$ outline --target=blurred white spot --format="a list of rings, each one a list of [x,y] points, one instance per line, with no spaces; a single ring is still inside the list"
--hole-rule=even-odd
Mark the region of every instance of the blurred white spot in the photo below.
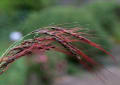
[[[21,39],[22,37],[22,33],[18,32],[12,32],[10,35],[10,40],[15,41],[17,41]]]

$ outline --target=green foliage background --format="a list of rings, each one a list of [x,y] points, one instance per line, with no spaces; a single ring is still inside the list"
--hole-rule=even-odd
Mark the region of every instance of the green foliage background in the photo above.
[[[9,11],[7,12],[14,11],[18,11],[31,10],[31,11],[40,10],[43,8],[47,7],[54,4],[55,1],[53,0],[49,1],[51,0],[10,0],[12,1],[6,0],[1,0],[0,3],[0,9],[3,11]]]

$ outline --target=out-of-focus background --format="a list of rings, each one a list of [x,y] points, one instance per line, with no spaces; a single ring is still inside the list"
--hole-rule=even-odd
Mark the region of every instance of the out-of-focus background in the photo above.
[[[85,70],[77,63],[72,60],[68,59],[66,59],[66,55],[60,53],[52,52],[48,52],[48,55],[52,57],[51,58],[49,64],[49,69],[44,69],[44,64],[42,69],[41,65],[37,65],[31,64],[29,59],[24,57],[18,60],[10,66],[7,72],[0,76],[0,85],[53,85],[53,79],[55,85],[114,85],[120,85],[120,70],[119,66],[120,54],[120,6],[120,0],[0,0],[0,54],[2,55],[3,52],[13,43],[18,40],[23,36],[28,33],[36,29],[48,26],[55,25],[71,28],[74,27],[81,27],[88,30],[93,33],[92,38],[91,39],[97,43],[98,43],[115,56],[118,62],[119,63],[115,64],[114,63],[111,58],[103,53],[99,52],[98,50],[88,46],[84,46],[87,50],[87,54],[94,57],[97,61],[102,63],[103,65],[104,63],[105,68],[99,70],[96,77],[95,73],[91,74],[89,73]],[[61,65],[61,63],[64,64],[62,68],[64,69],[60,72],[61,69],[57,68],[56,65]],[[68,63],[64,63],[66,60]],[[56,73],[56,67],[58,71]],[[60,62],[57,61],[59,60]]]

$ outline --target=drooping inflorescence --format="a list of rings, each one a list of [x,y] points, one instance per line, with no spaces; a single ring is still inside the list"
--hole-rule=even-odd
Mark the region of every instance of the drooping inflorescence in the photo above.
[[[53,50],[64,53],[68,55],[71,55],[79,60],[80,63],[89,70],[91,69],[88,64],[88,63],[92,65],[93,66],[100,65],[97,62],[90,57],[85,54],[82,50],[76,47],[71,43],[76,42],[78,43],[82,41],[83,42],[90,45],[91,46],[92,46],[99,49],[100,50],[113,57],[112,55],[99,45],[84,37],[80,35],[81,34],[76,32],[80,29],[79,28],[67,29],[59,27],[49,27],[45,29],[40,29],[36,30],[31,33],[32,34],[45,35],[41,37],[41,36],[36,37],[32,39],[24,40],[26,41],[21,42],[21,44],[9,50],[9,51],[6,55],[1,58],[0,59],[0,68],[1,74],[8,68],[9,64],[10,64],[20,58],[24,56],[35,54],[37,52],[38,52],[40,56],[42,52],[43,53],[44,53],[49,50]],[[55,42],[61,44],[64,48],[65,49],[61,48],[55,44],[53,43]]]

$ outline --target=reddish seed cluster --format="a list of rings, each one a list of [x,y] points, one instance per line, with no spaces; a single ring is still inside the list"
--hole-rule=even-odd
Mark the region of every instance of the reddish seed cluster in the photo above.
[[[49,27],[51,28],[43,29],[44,30],[39,29],[32,32],[32,34],[36,34],[36,33],[40,35],[46,35],[43,37],[38,37],[33,39],[29,39],[24,41],[18,46],[15,46],[17,47],[11,49],[8,53],[7,56],[3,57],[0,60],[0,64],[1,62],[0,67],[1,73],[3,73],[5,71],[9,64],[10,64],[16,60],[17,59],[23,56],[30,55],[31,55],[37,52],[38,50],[39,52],[40,53],[44,53],[49,50],[53,50],[64,53],[68,55],[73,55],[73,57],[76,57],[80,62],[85,67],[89,70],[91,69],[88,65],[88,63],[92,65],[93,66],[100,65],[90,57],[86,55],[86,54],[76,47],[71,44],[71,43],[75,42],[79,42],[78,43],[82,41],[83,42],[99,49],[100,50],[113,57],[110,53],[105,50],[99,45],[95,43],[80,35],[81,34],[76,32],[80,29],[79,28],[67,29],[59,27]],[[62,48],[57,46],[52,42],[56,42],[60,44],[64,47],[64,49],[60,49]],[[42,54],[38,54],[40,55]],[[84,62],[83,60],[84,58]]]

